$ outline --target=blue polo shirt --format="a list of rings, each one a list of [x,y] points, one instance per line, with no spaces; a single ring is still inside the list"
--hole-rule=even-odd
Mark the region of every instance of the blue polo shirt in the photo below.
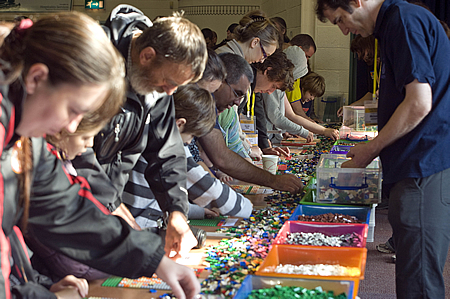
[[[406,178],[419,178],[426,177],[446,169],[450,167],[450,58],[450,43],[439,21],[427,10],[422,7],[408,3],[402,0],[385,0],[377,17],[374,35],[379,41],[382,68],[380,78],[380,94],[378,112],[378,119],[379,131],[383,128],[404,98],[406,85],[416,79],[422,83],[429,83],[432,89],[432,110],[415,129],[379,153],[382,162],[384,183],[393,183]]]
[[[313,101],[314,100],[307,102],[303,104],[302,103],[302,107],[305,113],[309,118],[311,114],[311,109]]]

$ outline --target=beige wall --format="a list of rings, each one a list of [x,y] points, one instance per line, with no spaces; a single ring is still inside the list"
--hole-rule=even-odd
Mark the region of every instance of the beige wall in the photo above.
[[[222,1],[220,0],[212,0],[208,1],[202,0],[179,0],[178,5],[180,10],[185,10],[187,18],[199,26],[200,29],[205,28],[209,28],[217,33],[218,37],[217,41],[218,43],[226,37],[226,31],[229,25],[233,23],[238,23],[242,16],[249,11],[260,8],[260,0],[246,0],[245,2],[237,0]]]
[[[185,10],[187,18],[202,28],[209,27],[218,34],[218,42],[225,38],[226,29],[232,22],[238,22],[242,15],[249,10],[259,7],[266,12],[269,17],[279,16],[285,19],[288,26],[287,35],[292,37],[300,33],[310,34],[315,40],[317,47],[317,53],[311,58],[310,63],[313,70],[325,77],[327,88],[326,94],[343,93],[347,99],[349,79],[349,46],[350,40],[349,36],[344,36],[336,26],[318,21],[314,11],[315,1],[311,0],[247,0],[243,1],[233,0],[129,0],[125,2],[120,0],[105,0],[106,9],[97,11],[84,9],[85,0],[73,0],[73,10],[85,12],[98,21],[105,21],[110,11],[117,5],[124,3],[131,4],[139,8],[152,19],[161,15],[169,15],[174,11]],[[9,14],[0,14],[0,20],[11,20],[17,15]],[[36,13],[35,18],[40,16]]]

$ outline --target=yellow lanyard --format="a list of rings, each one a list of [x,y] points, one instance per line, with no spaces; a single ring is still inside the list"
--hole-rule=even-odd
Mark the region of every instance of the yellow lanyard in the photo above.
[[[255,98],[255,94],[256,93],[252,92],[252,96],[250,98],[250,90],[248,90],[247,93],[247,117],[249,118],[254,116]]]
[[[373,84],[373,88],[372,99],[375,100],[376,100],[376,94],[378,78],[377,61],[378,44],[378,40],[376,38],[375,41],[375,47],[374,64],[374,73]]]

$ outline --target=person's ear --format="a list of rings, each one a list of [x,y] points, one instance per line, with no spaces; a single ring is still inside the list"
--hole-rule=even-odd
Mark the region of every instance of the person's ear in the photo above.
[[[250,43],[250,48],[255,48],[258,44],[260,42],[260,38],[256,37],[252,39]]]
[[[186,119],[184,118],[180,118],[176,119],[176,124],[181,134],[183,132],[185,124],[186,124]]]
[[[263,73],[263,75],[267,76],[268,71],[273,69],[271,68],[273,67],[267,67]]]
[[[140,52],[139,56],[140,64],[144,66],[147,66],[151,64],[152,60],[156,58],[156,52],[154,48],[152,47],[146,47]]]
[[[27,94],[34,94],[39,84],[48,80],[49,69],[48,68],[45,64],[40,63],[36,63],[31,66],[25,77],[24,81],[26,89]]]
[[[352,4],[356,7],[360,7],[361,5],[362,0],[350,0],[349,4],[354,3]]]

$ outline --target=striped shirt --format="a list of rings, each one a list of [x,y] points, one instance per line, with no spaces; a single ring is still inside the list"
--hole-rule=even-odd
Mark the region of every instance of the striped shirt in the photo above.
[[[199,165],[194,160],[187,146],[184,147],[187,158],[187,182],[188,198],[191,203],[190,205],[189,218],[192,219],[193,214],[200,209],[206,208],[218,210],[221,215],[233,216],[247,218],[250,216],[253,206],[249,199],[236,192],[232,188],[213,177]],[[157,220],[163,216],[163,214],[155,198],[144,177],[144,172],[147,162],[141,157],[131,173],[123,194],[123,201],[127,206],[141,228],[152,227],[157,227]],[[204,214],[200,217],[194,218],[204,218]]]

